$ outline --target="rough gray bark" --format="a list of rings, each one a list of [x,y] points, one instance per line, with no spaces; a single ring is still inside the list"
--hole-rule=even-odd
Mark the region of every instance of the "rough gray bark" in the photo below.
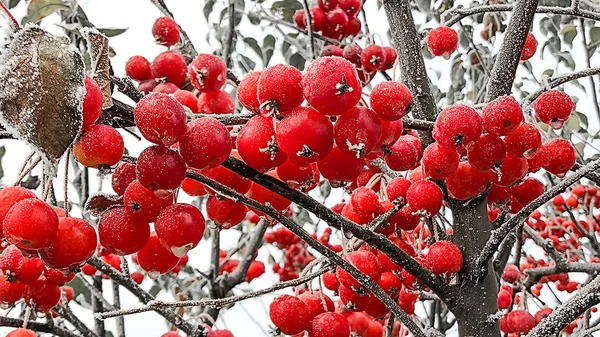
[[[435,121],[438,111],[431,89],[421,49],[421,40],[415,26],[409,1],[405,0],[386,0],[384,4],[394,45],[397,51],[402,80],[414,95],[413,104],[414,105],[413,112],[415,118],[422,119],[429,121]],[[434,141],[431,134],[423,131],[419,133],[425,147]]]
[[[504,41],[498,54],[492,70],[492,75],[488,83],[487,92],[485,98],[486,103],[499,97],[510,94],[514,80],[515,74],[520,61],[520,57],[537,7],[539,0],[521,0],[516,3],[512,12],[512,16],[506,32]]]

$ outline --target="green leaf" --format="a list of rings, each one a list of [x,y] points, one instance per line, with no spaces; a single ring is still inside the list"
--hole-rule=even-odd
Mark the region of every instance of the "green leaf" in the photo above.
[[[289,62],[290,65],[295,67],[301,71],[304,70],[305,65],[306,61],[302,55],[298,53],[293,53],[295,54],[291,55]]]
[[[248,18],[250,22],[254,25],[258,25],[262,22],[261,17],[260,15],[254,12],[250,12],[248,15]]]
[[[127,31],[129,29],[127,28],[98,28],[96,29],[107,37],[114,37],[119,35]]]
[[[574,38],[577,36],[577,29],[575,25],[567,25],[560,31],[563,36],[565,42],[570,46],[572,46]]]
[[[291,44],[289,42],[285,41],[283,41],[282,46],[282,52],[283,56],[287,58],[287,54],[291,46]]]
[[[552,69],[548,69],[546,70],[542,73],[542,77],[545,76],[549,78],[554,74],[554,70]]]
[[[284,21],[292,22],[293,14],[298,10],[303,8],[302,4],[296,0],[280,0],[282,1],[277,1],[273,3],[271,9],[276,12],[280,12],[282,14]]]
[[[579,130],[579,128],[581,121],[578,115],[576,114],[571,114],[571,115],[567,121],[566,124],[567,127],[572,130]]]
[[[150,290],[149,293],[150,294],[155,298],[162,289],[158,284],[154,284]]]
[[[243,39],[244,43],[246,43],[258,56],[263,57],[263,53],[255,38],[250,37],[247,37]]]
[[[28,7],[26,16],[22,20],[22,24],[33,22],[37,22],[42,19],[56,12],[61,9],[67,9],[68,7],[59,0],[32,0]]]
[[[11,9],[15,7],[19,4],[20,0],[9,0],[8,3],[8,8]]]
[[[263,62],[265,67],[267,67],[270,60],[273,54],[275,46],[276,39],[273,35],[269,34],[264,38],[263,43]]]
[[[332,188],[330,184],[327,180],[324,180],[319,186],[319,192],[323,198],[327,198],[331,193],[331,190]]]
[[[579,112],[575,112],[575,113],[579,118],[581,122],[580,125],[583,127],[581,128],[587,129],[589,125],[588,118],[585,114]]]
[[[240,54],[241,59],[239,60],[238,61],[239,65],[245,70],[243,71],[249,72],[255,69],[256,65],[256,62],[255,62],[247,56]]]
[[[203,8],[203,13],[205,18],[207,22],[216,2],[216,0],[207,0]]]
[[[80,305],[86,308],[91,308],[92,299],[90,290],[85,286],[79,277],[77,277],[67,284],[74,289],[74,300]]]
[[[590,41],[590,45],[594,46],[588,49],[590,49],[590,54],[594,53],[597,47],[600,42],[600,27],[591,27],[589,31]]]

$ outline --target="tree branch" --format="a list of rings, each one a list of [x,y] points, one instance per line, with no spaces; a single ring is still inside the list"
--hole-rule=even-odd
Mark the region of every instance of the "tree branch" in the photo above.
[[[432,122],[436,119],[438,111],[431,89],[421,49],[421,44],[419,36],[415,26],[409,1],[403,0],[387,0],[383,2],[388,19],[390,30],[398,56],[402,80],[415,96],[413,101],[414,107],[413,111],[414,117]],[[425,147],[434,141],[429,132],[421,132],[420,135]]]
[[[504,40],[502,44],[493,67],[491,76],[488,83],[485,101],[489,102],[501,96],[508,95],[511,93],[515,75],[520,59],[522,52],[539,0],[521,0],[516,3],[513,10],[511,19],[506,31]]]
[[[550,88],[554,88],[568,82],[581,78],[600,74],[600,67],[583,70],[552,78],[548,80],[548,87]],[[548,91],[547,87],[544,86],[527,96],[523,101],[525,104],[529,104],[537,99],[544,92]]]
[[[227,33],[224,38],[224,41],[222,41],[223,49],[223,60],[226,64],[229,69],[231,66],[231,55],[234,49],[233,47],[233,43],[235,32],[235,0],[228,0],[228,24],[229,24]]]
[[[81,337],[77,334],[55,325],[54,322],[49,322],[43,323],[32,321],[27,322],[27,328],[35,331],[40,332],[49,333],[59,337]],[[8,327],[21,328],[23,325],[23,320],[19,319],[12,318],[0,316],[0,326]]]

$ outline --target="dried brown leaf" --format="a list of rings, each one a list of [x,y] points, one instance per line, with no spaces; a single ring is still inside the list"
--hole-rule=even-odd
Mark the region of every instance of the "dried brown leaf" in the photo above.
[[[97,30],[93,28],[88,28],[86,27],[81,30],[82,35],[86,38],[88,46],[88,51],[90,55],[92,77],[100,87],[103,95],[103,110],[113,106],[110,75],[110,66],[109,51],[108,38]]]
[[[85,210],[93,216],[99,216],[108,209],[115,206],[123,206],[123,197],[115,195],[103,193],[100,192],[92,195],[87,201],[85,205]]]

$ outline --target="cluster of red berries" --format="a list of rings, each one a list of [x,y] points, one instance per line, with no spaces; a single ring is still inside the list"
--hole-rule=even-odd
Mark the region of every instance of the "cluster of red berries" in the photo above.
[[[361,22],[357,17],[362,5],[360,0],[318,0],[318,6],[308,10],[311,17],[311,27],[314,32],[320,32],[323,36],[337,40],[339,40],[345,37],[354,36],[361,32]],[[309,15],[303,10],[297,10],[293,17],[293,20],[296,26],[305,31],[308,27],[307,19]]]
[[[237,268],[239,264],[239,260],[235,259],[228,255],[226,251],[220,250],[220,262],[221,266],[220,270],[220,274],[231,273]],[[256,260],[257,254],[255,254],[254,258],[251,263],[246,274],[246,282],[250,282],[255,279],[263,275],[266,269],[264,263]]]
[[[30,191],[22,187],[8,187],[0,190],[0,226],[4,240],[8,242],[0,255],[0,302],[10,306],[23,297],[29,306],[38,312],[46,313],[60,302],[61,287],[75,276],[74,272],[93,255],[97,245],[96,231],[89,223],[82,219],[68,217],[62,209],[47,204]]]
[[[358,73],[361,82],[365,85],[369,83],[374,77],[378,71],[384,71],[390,69],[394,66],[397,56],[396,50],[390,46],[380,46],[372,43],[363,49],[357,43],[353,43],[342,48],[336,45],[328,45],[323,48],[321,52],[321,57],[328,56],[335,56],[342,57],[354,64]]]

